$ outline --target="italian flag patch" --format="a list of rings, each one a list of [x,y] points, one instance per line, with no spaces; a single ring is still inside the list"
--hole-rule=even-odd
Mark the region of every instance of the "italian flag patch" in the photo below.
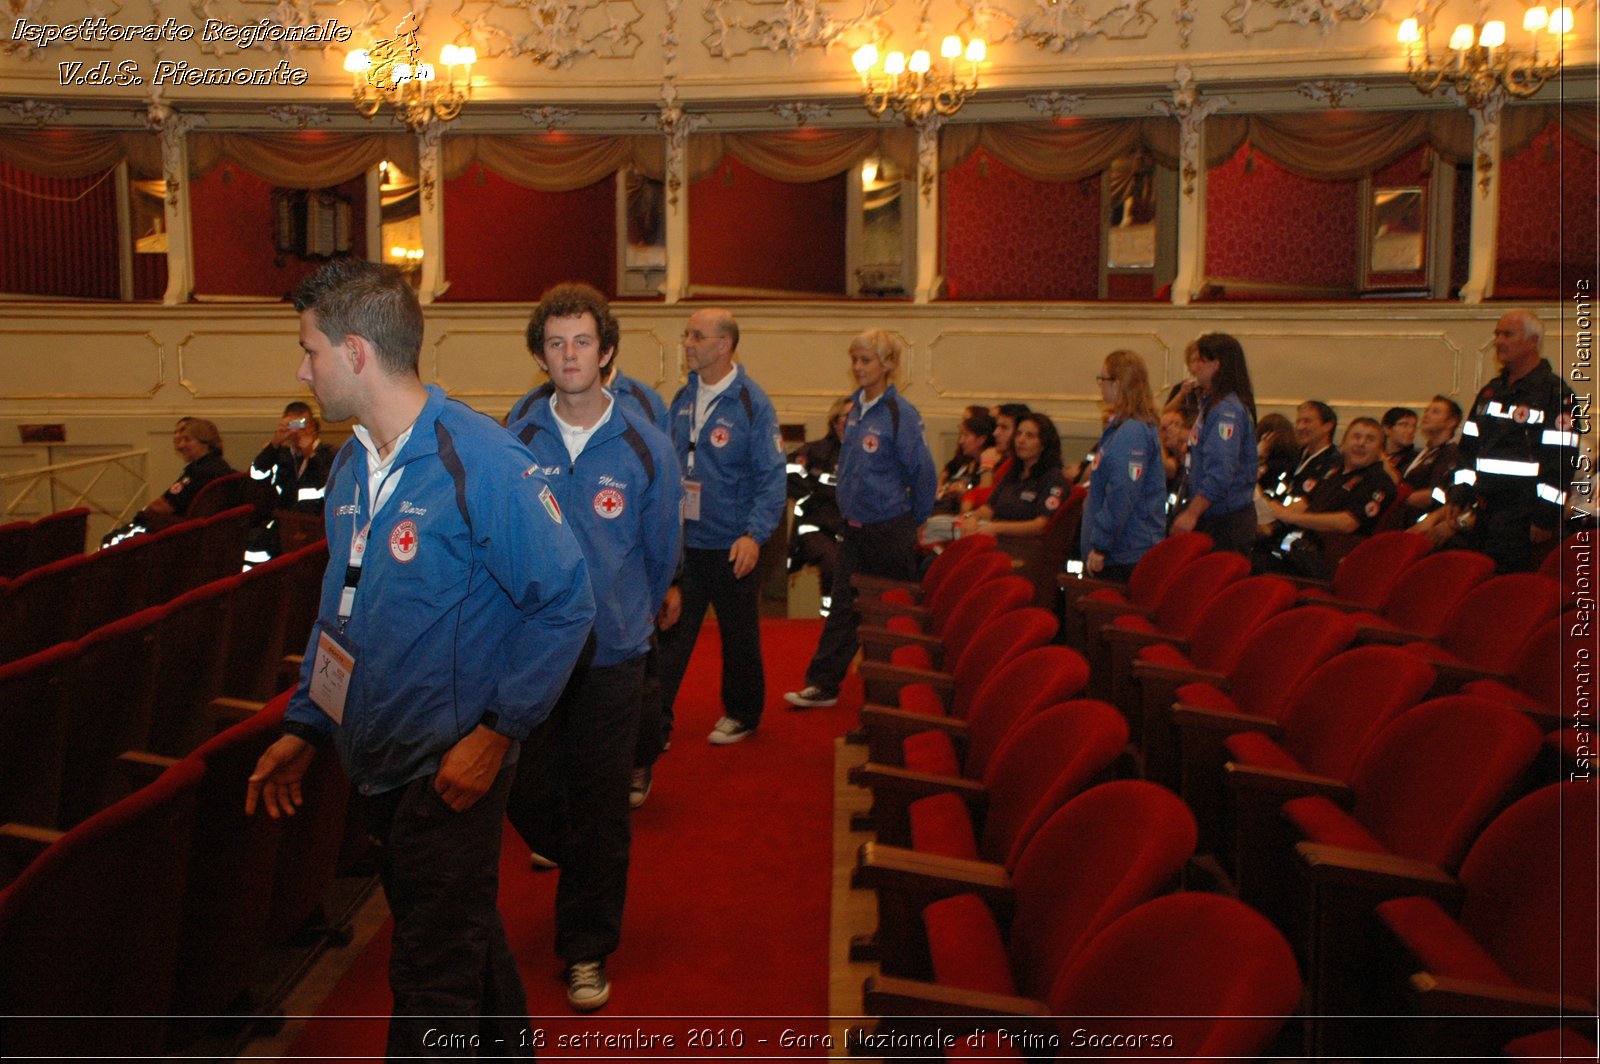
[[[558,524],[564,523],[559,505],[549,486],[545,485],[540,491],[539,499],[550,518]]]

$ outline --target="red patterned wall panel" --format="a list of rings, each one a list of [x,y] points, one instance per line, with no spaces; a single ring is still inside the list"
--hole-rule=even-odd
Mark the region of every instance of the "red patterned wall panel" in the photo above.
[[[272,184],[227,160],[190,184],[194,249],[195,291],[204,295],[233,295],[287,298],[302,280],[324,265],[320,260],[303,261],[292,255],[279,255],[274,245]],[[365,256],[365,178],[357,177],[335,188],[351,202],[352,255],[359,258]]]
[[[521,187],[476,164],[467,173],[444,184],[445,262],[450,285],[444,300],[537,301],[544,289],[564,280],[587,282],[610,296],[616,293],[615,179],[609,176],[585,188],[559,193],[543,192]]]
[[[853,179],[854,171],[814,182],[790,183],[767,178],[729,156],[708,176],[689,186],[689,267],[691,284],[704,287],[754,288],[844,295],[845,289],[846,181]]]
[[[1090,300],[1097,299],[1101,182],[1098,175],[1077,182],[1055,183],[1033,181],[980,151],[942,177],[943,217],[942,249],[947,299],[1037,299]]]
[[[85,178],[62,179],[39,176],[0,162],[0,291],[27,295],[116,299],[119,295],[117,217],[114,180],[109,172]]]
[[[1291,174],[1245,144],[1231,160],[1207,173],[1206,274],[1215,279],[1354,289],[1359,255],[1359,183],[1355,181],[1320,181]]]
[[[1596,205],[1597,155],[1552,125],[1539,134],[1525,150],[1502,161],[1495,294],[1518,298],[1567,298],[1577,277],[1592,278],[1597,256]]]

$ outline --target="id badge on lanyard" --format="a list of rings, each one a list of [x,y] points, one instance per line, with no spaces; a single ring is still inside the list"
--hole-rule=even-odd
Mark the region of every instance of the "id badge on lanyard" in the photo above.
[[[373,522],[390,485],[393,469],[384,477],[374,498],[372,512],[365,524],[358,528],[360,508],[360,484],[356,484],[355,501],[357,522],[353,523],[349,559],[339,603],[337,629],[318,621],[318,637],[309,692],[310,700],[339,726],[342,722],[349,686],[360,654],[356,644],[343,632],[352,614]]]

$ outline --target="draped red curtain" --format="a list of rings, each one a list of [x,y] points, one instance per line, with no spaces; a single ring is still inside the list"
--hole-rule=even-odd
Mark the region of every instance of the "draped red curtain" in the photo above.
[[[35,174],[0,161],[0,291],[24,295],[114,299],[119,297],[117,214],[114,173],[111,169],[80,177],[51,177]]]

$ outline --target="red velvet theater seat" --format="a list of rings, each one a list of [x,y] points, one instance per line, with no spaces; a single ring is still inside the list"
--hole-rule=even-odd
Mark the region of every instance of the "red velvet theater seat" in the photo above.
[[[1432,544],[1426,537],[1400,531],[1378,532],[1362,541],[1341,561],[1328,587],[1313,586],[1302,590],[1301,599],[1381,612],[1392,596],[1400,574],[1431,551]]]

